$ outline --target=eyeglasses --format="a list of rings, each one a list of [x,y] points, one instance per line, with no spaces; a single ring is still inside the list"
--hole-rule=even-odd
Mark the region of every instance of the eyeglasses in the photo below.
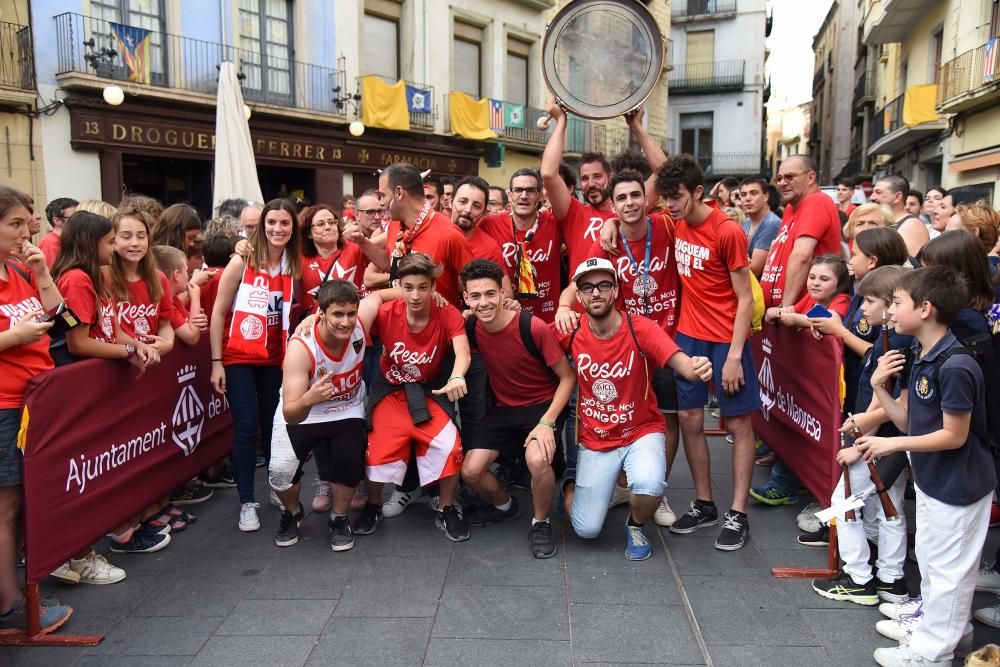
[[[356,212],[372,217],[376,217],[380,216],[384,213],[382,209],[365,209],[367,210],[356,209]]]
[[[792,180],[804,175],[805,172],[798,173],[786,174],[785,175],[779,174],[775,177],[775,182],[779,183],[783,181],[791,182]]]
[[[580,292],[584,294],[590,294],[596,291],[599,292],[608,292],[612,290],[614,286],[614,283],[610,281],[602,281],[596,284],[590,283],[580,283],[577,287]]]
[[[536,187],[516,187],[511,189],[511,194],[515,197],[519,197],[524,194],[531,196],[536,195],[540,193],[540,188]]]

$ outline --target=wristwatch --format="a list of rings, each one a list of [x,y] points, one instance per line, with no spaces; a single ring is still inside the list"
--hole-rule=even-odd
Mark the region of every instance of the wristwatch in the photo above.
[[[124,347],[127,354],[127,359],[132,358],[136,353],[136,347],[131,344],[125,344]]]

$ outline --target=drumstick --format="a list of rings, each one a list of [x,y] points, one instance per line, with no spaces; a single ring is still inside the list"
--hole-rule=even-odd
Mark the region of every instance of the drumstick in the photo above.
[[[878,471],[874,461],[868,461],[867,464],[870,476],[881,504],[884,516],[889,521],[898,520],[899,516],[898,512],[888,494],[887,489]],[[862,435],[855,422],[853,433],[856,439]],[[853,414],[848,412],[848,419],[853,423]]]
[[[546,115],[538,119],[536,124],[538,129],[543,132],[548,130],[552,119],[551,115],[546,114]]]
[[[842,464],[842,469],[844,481],[844,487],[845,499],[850,499],[853,495],[851,488],[848,464]],[[845,522],[852,522],[856,521],[856,514],[854,509],[850,509],[845,512],[845,516],[844,518]]]

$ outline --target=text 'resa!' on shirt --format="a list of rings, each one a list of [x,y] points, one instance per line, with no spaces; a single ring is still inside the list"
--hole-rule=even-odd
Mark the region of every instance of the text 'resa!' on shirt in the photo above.
[[[458,310],[451,305],[441,308],[435,302],[430,302],[430,313],[426,326],[419,332],[413,332],[406,318],[406,303],[401,298],[381,305],[372,328],[371,335],[379,337],[384,347],[380,363],[381,372],[389,384],[398,385],[405,383],[425,383],[434,381],[441,371],[443,361],[451,351],[451,341],[454,337],[466,335],[464,320]]]

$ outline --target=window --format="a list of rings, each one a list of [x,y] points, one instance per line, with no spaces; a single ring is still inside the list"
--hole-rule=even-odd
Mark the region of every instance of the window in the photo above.
[[[292,69],[292,29],[290,0],[239,0],[239,31],[240,67],[245,77],[243,84],[243,95],[251,100],[289,105],[294,99]]]
[[[166,86],[166,77],[164,63],[164,16],[162,0],[91,0],[91,17],[98,20],[92,22],[91,30],[97,35],[104,35],[113,49],[119,50],[109,24],[104,22],[113,22],[150,30],[150,72],[152,83]],[[119,54],[114,65],[116,78],[128,77],[123,55]]]
[[[1000,0],[993,0],[992,2],[990,18],[990,28],[989,37],[995,37],[1000,36]]]
[[[930,52],[931,81],[936,84],[940,82],[940,72],[942,63],[943,41],[943,26],[939,26],[931,35],[931,54]]]
[[[399,80],[399,24],[398,20],[366,13],[363,18],[362,45],[362,66],[365,74],[376,74],[392,81]]]
[[[526,105],[529,99],[529,60],[531,44],[512,38],[508,38],[506,69],[506,80],[505,99],[511,103]]]
[[[482,98],[482,32],[481,28],[462,22],[456,21],[454,25],[453,61],[453,81],[452,90],[463,92],[476,99]]]
[[[709,30],[705,31],[691,31],[686,34],[686,54],[687,62],[685,69],[684,78],[704,79],[710,80],[713,74],[714,46],[714,31]]]
[[[696,157],[704,170],[708,171],[711,167],[713,144],[713,115],[710,111],[706,113],[692,113],[680,114],[681,146],[681,152],[690,154]]]

